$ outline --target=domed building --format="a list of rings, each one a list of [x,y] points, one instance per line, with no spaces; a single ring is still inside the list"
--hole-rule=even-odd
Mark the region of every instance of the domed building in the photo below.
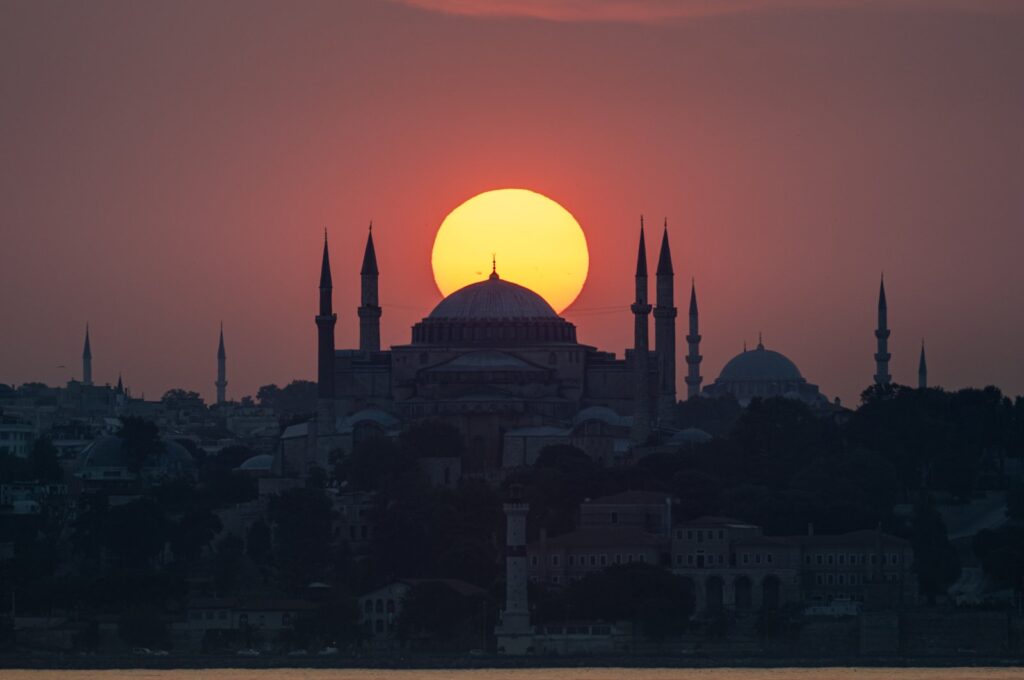
[[[412,328],[410,343],[381,350],[379,337],[378,268],[371,234],[368,238],[361,271],[362,303],[358,310],[360,341],[358,349],[334,349],[333,285],[326,241],[321,266],[321,309],[317,319],[319,347],[318,362],[319,405],[316,432],[318,450],[351,449],[359,435],[350,422],[354,415],[368,410],[388,414],[400,423],[437,418],[456,426],[464,435],[467,451],[462,470],[482,474],[502,467],[506,433],[563,430],[568,444],[576,415],[590,407],[603,407],[626,419],[636,440],[645,440],[652,430],[659,404],[675,404],[674,363],[670,380],[662,378],[663,360],[648,346],[646,327],[652,306],[646,304],[646,251],[642,240],[637,262],[643,261],[643,271],[638,270],[638,292],[643,283],[643,298],[634,312],[646,328],[636,336],[642,351],[627,350],[623,359],[578,342],[575,325],[558,315],[540,294],[503,278],[495,268],[488,277],[451,293]],[[671,309],[670,267],[666,233],[659,268],[659,310]],[[664,326],[675,322],[667,315],[656,324],[664,336]]]
[[[820,393],[818,386],[807,382],[793,361],[779,352],[767,349],[760,340],[754,351],[745,349],[726,363],[715,382],[704,389],[704,394],[710,396],[732,395],[744,407],[754,398],[766,398],[779,396],[799,399],[813,406],[826,406],[829,400]]]
[[[79,455],[75,475],[79,479],[87,483],[106,483],[131,482],[141,478],[149,482],[156,482],[162,480],[196,476],[196,468],[191,455],[185,447],[171,439],[163,438],[159,440],[159,447],[145,458],[140,466],[134,466],[125,448],[123,440],[116,436],[104,436],[97,439],[83,449]]]

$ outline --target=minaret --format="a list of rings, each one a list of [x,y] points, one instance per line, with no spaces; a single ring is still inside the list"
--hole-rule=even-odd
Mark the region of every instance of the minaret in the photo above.
[[[686,338],[688,345],[688,353],[686,359],[688,367],[688,373],[685,381],[687,385],[687,396],[689,400],[700,395],[702,379],[700,372],[702,357],[699,352],[701,337],[699,333],[698,308],[694,281],[692,281],[689,308],[689,332]]]
[[[529,509],[529,504],[521,500],[521,490],[513,485],[510,500],[502,505],[506,518],[506,602],[495,630],[499,653],[514,655],[520,655],[528,652],[533,642],[528,603],[528,570],[526,548],[526,522]]]
[[[878,326],[875,332],[875,336],[877,340],[877,351],[874,356],[876,363],[876,373],[874,378],[876,385],[889,385],[891,378],[888,369],[888,363],[891,357],[888,351],[888,340],[890,333],[887,324],[887,306],[883,277],[881,281],[878,303]]]
[[[83,365],[82,376],[82,383],[86,385],[92,385],[92,359],[90,343],[89,326],[87,322],[82,358]]]
[[[660,422],[667,423],[672,421],[676,400],[676,383],[675,338],[677,310],[674,304],[674,279],[666,220],[664,228],[656,274],[656,306],[653,312],[655,320],[655,336],[659,378],[658,405],[658,417]]]
[[[927,367],[924,342],[922,338],[922,340],[919,360],[918,377],[918,385],[919,389],[925,389],[928,387],[927,372]]]
[[[334,333],[337,317],[332,310],[332,294],[333,290],[326,230],[325,234],[319,287],[320,291],[319,312],[315,319],[318,332],[318,406],[317,410],[319,433],[323,434],[334,431],[333,417],[335,392],[334,356],[335,350]]]
[[[635,302],[630,306],[634,317],[634,342],[633,353],[635,389],[635,399],[632,430],[633,440],[644,443],[650,434],[649,349],[649,329],[648,318],[652,308],[648,301],[648,285],[646,251],[643,221],[642,215],[635,281]]]
[[[226,388],[227,384],[226,375],[226,355],[224,343],[223,328],[223,324],[221,323],[219,342],[217,357],[218,375],[216,383],[217,396],[216,403],[221,404],[225,403],[226,399]]]
[[[372,223],[371,221],[369,235],[366,243],[361,271],[361,304],[358,310],[358,314],[360,326],[360,338],[359,347],[361,352],[380,352],[380,326],[381,308],[378,303],[378,269],[372,235]]]

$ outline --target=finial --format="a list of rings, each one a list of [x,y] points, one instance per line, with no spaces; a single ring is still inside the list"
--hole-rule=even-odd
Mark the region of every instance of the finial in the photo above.
[[[496,253],[492,253],[492,272],[488,279],[493,280],[500,278],[496,271]]]
[[[663,222],[664,230],[667,231],[667,217],[665,217]]]
[[[640,222],[641,230],[643,230],[644,226],[644,217],[642,213],[640,216]]]
[[[369,231],[372,235],[373,222],[372,218],[369,223]]]
[[[764,349],[764,347],[762,339],[762,334],[760,330],[758,333],[758,349]]]
[[[327,229],[328,228],[324,227],[324,237],[325,245],[327,242],[328,235],[327,233]]]
[[[747,349],[747,343],[745,339],[744,338],[743,345],[743,351],[745,354],[748,350]]]

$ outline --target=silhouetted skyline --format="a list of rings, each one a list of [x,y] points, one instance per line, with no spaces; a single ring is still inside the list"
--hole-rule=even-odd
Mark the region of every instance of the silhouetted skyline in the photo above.
[[[412,7],[453,8],[445,3],[163,5],[157,9],[114,3],[75,7],[38,4],[5,5],[0,11],[0,78],[4,91],[0,209],[4,248],[0,381],[11,383],[79,378],[84,325],[89,321],[95,383],[124,381],[152,398],[175,386],[196,390],[214,401],[218,323],[223,319],[230,352],[230,399],[255,392],[259,385],[315,376],[315,276],[324,225],[333,238],[338,347],[358,346],[358,275],[366,222],[373,217],[380,269],[381,346],[407,343],[411,326],[441,300],[430,272],[430,245],[446,212],[480,191],[506,186],[534,188],[569,208],[587,233],[592,273],[577,302],[564,313],[583,342],[620,353],[631,344],[632,254],[637,216],[668,217],[680,301],[692,276],[700,292],[703,374],[708,379],[760,331],[827,393],[850,403],[873,381],[878,276],[887,275],[892,381],[915,386],[922,336],[928,345],[929,384],[953,388],[994,383],[1013,395],[1024,391],[1024,369],[1014,342],[1024,323],[1012,293],[1024,285],[1019,266],[1024,173],[1024,88],[1020,88],[1024,15],[1007,3],[904,3],[882,9],[859,3],[776,3],[709,16],[694,2],[694,16],[667,16],[664,3],[640,3],[650,14],[588,23],[574,17],[470,17]],[[684,340],[680,331],[676,365],[682,385]]]

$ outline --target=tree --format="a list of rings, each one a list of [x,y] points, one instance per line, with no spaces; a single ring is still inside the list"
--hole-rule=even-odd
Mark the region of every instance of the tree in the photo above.
[[[330,499],[322,489],[295,488],[271,498],[268,514],[274,528],[273,537],[275,560],[287,583],[294,588],[304,587],[312,581],[321,579],[329,563],[328,547],[332,541],[332,524],[334,512]]]
[[[414,640],[433,648],[446,647],[450,649],[457,646],[461,638],[464,646],[476,646],[479,638],[473,634],[481,624],[480,616],[483,610],[480,596],[469,596],[458,593],[442,581],[426,581],[413,585],[403,600],[396,626],[399,638],[408,641]]]
[[[929,495],[925,494],[915,505],[912,527],[911,541],[914,552],[914,569],[917,574],[921,593],[927,597],[929,604],[934,604],[937,595],[945,594],[949,587],[959,577],[960,569],[959,558],[955,550],[948,540],[944,520],[935,508]]]
[[[202,508],[195,508],[185,513],[177,522],[172,525],[170,533],[170,543],[175,559],[187,563],[195,562],[201,556],[203,548],[207,546],[223,528],[220,519],[208,509]]]
[[[159,439],[159,431],[157,426],[152,422],[143,418],[130,416],[122,419],[122,425],[117,435],[122,441],[122,445],[128,459],[130,469],[136,472],[142,468],[147,457],[159,452],[162,445]]]
[[[253,562],[260,565],[266,564],[271,555],[272,547],[270,526],[262,519],[259,519],[249,527],[246,537],[246,553]]]
[[[168,538],[169,524],[161,508],[152,500],[147,497],[124,504],[112,507],[105,512],[105,520],[102,530],[102,544],[124,568],[145,568],[163,550]]]
[[[428,420],[411,425],[402,431],[399,438],[401,447],[415,458],[426,458],[449,457],[462,458],[465,452],[465,445],[461,432],[449,423],[436,420]]]
[[[133,607],[124,611],[121,615],[118,622],[118,634],[129,645],[141,647],[155,647],[161,644],[166,636],[166,628],[161,611],[155,607],[149,606]]]
[[[657,641],[683,632],[694,609],[695,599],[692,581],[656,566],[640,563],[634,563],[609,568],[589,575],[569,586],[565,593],[563,606],[566,618],[612,621],[631,621],[639,624],[646,635]]]
[[[48,437],[40,437],[34,443],[28,459],[30,474],[33,479],[43,481],[60,481],[63,477],[63,472],[58,457],[58,452],[56,448]]]

